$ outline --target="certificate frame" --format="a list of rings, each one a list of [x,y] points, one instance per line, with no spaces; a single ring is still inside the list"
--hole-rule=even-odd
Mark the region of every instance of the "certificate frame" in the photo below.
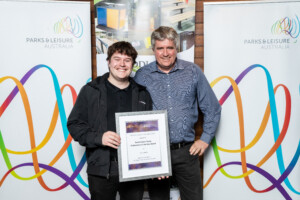
[[[172,174],[170,155],[170,149],[167,112],[166,110],[156,110],[154,111],[144,111],[130,112],[116,113],[116,132],[121,136],[121,144],[118,149],[119,182],[121,182],[145,179],[161,177],[162,176],[171,176]]]

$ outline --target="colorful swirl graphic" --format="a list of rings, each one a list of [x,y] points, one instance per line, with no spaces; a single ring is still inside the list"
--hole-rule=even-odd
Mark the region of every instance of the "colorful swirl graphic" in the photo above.
[[[263,65],[256,64],[246,68],[234,81],[231,77],[225,76],[220,77],[211,82],[212,88],[222,80],[226,79],[230,81],[231,85],[219,101],[222,106],[231,94],[234,94],[239,118],[240,144],[240,149],[226,149],[217,145],[217,138],[213,139],[212,143],[214,155],[218,166],[210,176],[206,183],[204,183],[204,188],[208,187],[210,183],[214,180],[215,175],[220,172],[226,177],[232,179],[244,179],[247,186],[250,190],[256,193],[267,193],[274,189],[278,190],[284,199],[292,199],[290,195],[283,185],[284,183],[289,190],[300,196],[300,192],[293,187],[288,177],[294,169],[300,157],[300,141],[295,149],[293,157],[285,167],[284,161],[282,143],[287,134],[291,116],[291,96],[289,90],[285,85],[281,84],[273,86],[272,79],[267,69]],[[24,75],[20,81],[17,78],[10,76],[0,78],[0,84],[5,81],[9,80],[13,80],[16,86],[7,97],[0,108],[0,120],[14,98],[19,93],[21,97],[26,115],[28,130],[29,128],[30,149],[23,151],[16,151],[6,148],[3,135],[8,133],[0,133],[0,148],[7,170],[0,179],[0,188],[10,174],[17,179],[25,181],[36,179],[45,190],[52,192],[62,190],[69,185],[82,199],[89,199],[88,195],[74,182],[75,178],[83,187],[89,187],[79,174],[86,162],[85,154],[81,157],[80,162],[76,164],[71,143],[72,139],[66,127],[66,115],[62,97],[62,93],[68,88],[71,92],[74,105],[77,96],[76,92],[72,86],[67,84],[60,87],[58,80],[53,70],[49,67],[45,65],[37,65],[31,69]],[[50,124],[46,134],[42,141],[37,145],[35,141],[35,134],[29,101],[24,86],[29,78],[40,69],[47,69],[50,73],[55,90],[56,103]],[[245,134],[242,101],[238,85],[248,73],[253,72],[261,68],[265,74],[267,82],[269,102],[266,106],[265,112],[263,118],[255,136],[248,145],[245,141]],[[58,152],[48,164],[40,163],[38,157],[37,152],[44,148],[51,138],[57,123],[58,118],[60,116],[65,142]],[[269,119],[271,119],[274,139],[274,144],[264,156],[255,164],[247,162],[246,154],[249,149],[253,150],[256,144],[261,138],[265,132]],[[279,88],[283,89],[286,101],[284,122],[280,131],[276,105],[275,94]],[[266,170],[262,169],[262,165],[267,162],[274,153],[277,157],[277,163],[280,173],[280,177],[276,178]],[[52,166],[67,152],[68,158],[73,172],[70,176]],[[45,182],[42,175],[46,172],[50,172],[65,181],[64,183],[54,188],[50,188]],[[258,189],[251,183],[250,176],[253,172],[259,174],[269,181],[270,185],[263,189]],[[13,166],[10,154],[21,156],[31,154],[32,161]],[[221,159],[221,152],[226,153],[239,153],[241,157],[241,161],[234,161],[223,163]],[[28,178],[16,173],[16,169],[28,167],[33,168],[35,173]],[[234,176],[225,171],[229,166],[241,166],[242,174]],[[1,170],[5,170],[2,165]],[[300,93],[300,84],[299,86],[299,95]]]
[[[297,38],[299,36],[300,32],[300,22],[298,17],[296,14],[295,19],[291,19],[287,17],[284,18],[276,21],[272,26],[271,28],[271,32],[274,34],[283,34],[288,35],[293,38]]]
[[[69,16],[62,19],[54,24],[54,32],[58,34],[60,34],[67,33],[72,35],[77,38],[78,38],[82,37],[83,33],[83,25],[81,20],[79,16],[78,15],[76,19],[72,19]]]
[[[73,104],[75,103],[77,96],[76,92],[72,86],[67,84],[60,87],[58,80],[53,70],[49,67],[45,65],[37,65],[31,69],[24,75],[20,81],[14,77],[8,76],[0,78],[0,83],[1,83],[7,80],[13,80],[16,86],[4,101],[0,108],[0,120],[1,117],[17,94],[20,93],[26,115],[29,133],[31,149],[24,151],[16,151],[6,148],[3,134],[0,129],[0,149],[8,170],[2,178],[0,176],[0,188],[9,174],[18,179],[26,181],[27,180],[37,179],[40,185],[47,191],[58,191],[63,189],[68,186],[70,186],[84,199],[90,199],[74,181],[75,177],[83,187],[89,187],[87,185],[79,174],[86,162],[85,153],[78,164],[76,164],[74,155],[71,143],[72,139],[66,126],[67,119],[63,103],[62,94],[67,87],[72,93]],[[55,90],[56,102],[50,124],[47,132],[41,143],[37,145],[35,141],[35,136],[32,116],[31,114],[31,110],[27,94],[23,86],[31,76],[42,68],[46,68],[50,72]],[[65,142],[55,157],[48,164],[40,163],[37,154],[38,151],[45,147],[51,138],[57,123],[58,117],[59,116],[61,121]],[[73,174],[69,176],[64,173],[60,170],[53,167],[56,162],[62,157],[65,152],[68,154],[70,166],[72,167]],[[48,170],[65,181],[65,183],[55,188],[49,188],[45,182],[42,176]],[[22,156],[22,155],[31,154],[32,162],[25,163],[14,166],[12,164],[9,154],[14,154]],[[15,172],[14,170],[18,168],[29,167],[34,167],[35,174],[30,177],[23,177]],[[0,170],[4,170],[3,165]]]
[[[237,179],[244,178],[247,187],[252,191],[258,193],[266,193],[276,188],[286,200],[292,199],[288,193],[281,184],[284,182],[288,189],[295,194],[300,195],[300,192],[295,189],[290,182],[289,177],[288,177],[293,170],[300,157],[300,139],[299,141],[292,159],[286,168],[285,168],[281,144],[286,136],[290,121],[291,113],[291,96],[289,90],[285,85],[281,84],[277,85],[274,89],[271,77],[268,71],[263,65],[256,64],[247,68],[240,74],[236,80],[234,80],[230,77],[226,76],[219,77],[210,84],[213,88],[220,80],[227,79],[230,81],[231,85],[219,101],[221,106],[233,92],[235,98],[239,121],[240,143],[240,149],[226,149],[219,146],[218,147],[216,138],[213,139],[212,144],[214,154],[218,168],[212,173],[207,181],[204,185],[204,189],[208,186],[218,172],[220,172],[226,177],[233,179]],[[260,68],[263,69],[266,76],[267,82],[269,102],[267,104],[263,118],[259,128],[255,136],[249,144],[245,144],[245,138],[244,123],[242,101],[238,86],[238,85],[249,72]],[[274,138],[274,143],[267,153],[256,165],[247,163],[246,154],[247,151],[254,148],[256,144],[265,132],[266,127],[270,117],[271,114],[272,127]],[[285,106],[285,116],[283,125],[280,131],[275,98],[275,94],[279,87],[284,90],[286,103]],[[277,159],[277,163],[281,176],[277,179],[269,173],[261,168],[262,165],[268,161],[268,159],[276,152]],[[252,183],[249,177],[251,173],[258,173],[271,183],[270,187],[260,190],[256,189]],[[222,163],[220,153],[220,151],[226,153],[240,153],[241,158],[241,162],[232,162]],[[236,176],[231,175],[225,171],[226,166],[240,165],[242,169],[243,174]]]

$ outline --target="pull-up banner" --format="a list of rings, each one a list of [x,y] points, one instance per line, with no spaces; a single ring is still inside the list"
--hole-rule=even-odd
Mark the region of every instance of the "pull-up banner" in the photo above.
[[[235,200],[265,200],[300,199],[300,163],[299,159],[300,151],[300,55],[300,1],[264,2],[204,3],[204,31],[205,73],[223,108],[221,122],[211,148],[205,155],[204,176],[204,200],[210,200],[228,199]]]
[[[80,88],[87,82],[91,75],[90,2],[27,1],[0,1],[0,22],[1,26],[0,37],[0,150],[0,199],[5,200],[30,199],[34,200],[73,199],[89,199],[85,160],[85,149],[77,143],[73,143],[66,126],[66,121],[75,101]]]

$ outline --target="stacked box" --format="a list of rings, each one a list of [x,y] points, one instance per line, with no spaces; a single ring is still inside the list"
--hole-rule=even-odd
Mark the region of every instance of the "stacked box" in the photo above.
[[[117,30],[118,30],[122,29],[125,25],[126,19],[126,10],[125,8],[121,8],[113,7],[114,8],[98,6],[97,9],[97,13],[98,25],[99,25]]]

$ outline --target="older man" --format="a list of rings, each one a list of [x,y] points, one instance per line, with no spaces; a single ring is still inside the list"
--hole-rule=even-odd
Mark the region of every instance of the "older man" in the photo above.
[[[221,107],[207,80],[201,70],[200,67],[193,63],[178,59],[177,56],[178,34],[173,28],[161,26],[151,34],[151,41],[156,60],[149,64],[138,70],[134,79],[138,83],[146,87],[152,97],[154,110],[167,110],[168,112],[172,168],[173,177],[177,182],[182,200],[197,200],[202,199],[202,186],[200,174],[200,169],[199,156],[203,154],[209,145],[214,136],[219,123],[221,112]],[[204,115],[203,132],[200,139],[195,141],[195,133],[194,126],[198,119],[198,107]]]

